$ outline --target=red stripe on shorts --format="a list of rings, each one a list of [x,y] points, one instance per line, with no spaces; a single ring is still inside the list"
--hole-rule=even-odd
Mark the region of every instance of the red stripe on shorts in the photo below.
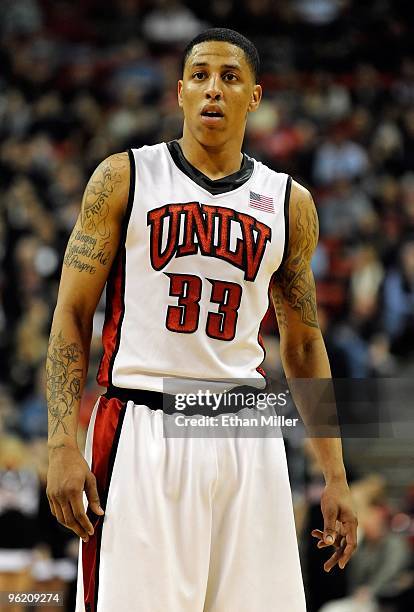
[[[99,400],[93,434],[92,459],[92,471],[96,477],[98,491],[102,508],[105,510],[111,476],[124,416],[126,404],[116,398],[108,399],[102,396]],[[103,517],[98,517],[88,508],[87,514],[94,527],[94,533],[87,543],[82,542],[82,555],[84,598],[86,612],[95,612],[97,604],[100,548],[103,522]]]

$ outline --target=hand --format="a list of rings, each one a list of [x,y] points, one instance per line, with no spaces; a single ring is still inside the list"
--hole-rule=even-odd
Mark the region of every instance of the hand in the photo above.
[[[324,521],[324,527],[323,531],[316,529],[311,532],[312,536],[319,540],[317,544],[318,548],[324,548],[328,546],[334,546],[336,550],[332,556],[324,563],[324,571],[329,572],[337,563],[342,570],[344,568],[355,551],[357,546],[357,519],[352,506],[351,496],[348,485],[345,479],[340,480],[327,483],[321,501],[321,508]]]
[[[89,536],[93,535],[94,529],[84,509],[83,494],[84,489],[91,509],[96,514],[100,516],[104,514],[100,504],[96,480],[87,463],[78,449],[70,446],[62,446],[49,450],[49,465],[47,481],[47,495],[52,514],[56,517],[59,523],[70,529],[85,542],[89,541]]]

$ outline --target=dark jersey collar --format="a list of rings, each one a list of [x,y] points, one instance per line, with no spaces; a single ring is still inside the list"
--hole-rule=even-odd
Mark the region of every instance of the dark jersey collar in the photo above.
[[[187,161],[178,142],[176,141],[171,141],[166,144],[176,166],[198,185],[206,190],[212,195],[216,195],[229,192],[241,186],[251,177],[254,167],[254,161],[244,153],[243,160],[240,169],[236,172],[228,176],[219,179],[213,180],[208,177]]]

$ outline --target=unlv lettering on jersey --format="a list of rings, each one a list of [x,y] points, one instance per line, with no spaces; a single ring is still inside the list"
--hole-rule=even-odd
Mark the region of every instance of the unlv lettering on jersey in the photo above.
[[[173,257],[182,257],[195,254],[199,251],[202,255],[222,259],[244,271],[245,280],[254,281],[260,266],[267,244],[271,239],[272,232],[270,227],[247,214],[235,211],[229,208],[200,204],[195,202],[180,204],[169,204],[150,211],[147,216],[147,223],[150,227],[150,254],[152,267],[156,270],[163,269]],[[242,238],[237,238],[237,245],[234,251],[230,250],[230,241],[233,224],[238,224],[241,231]],[[180,225],[184,223],[183,243],[179,245]],[[162,252],[162,246],[164,235],[167,231],[166,246]],[[217,244],[213,243],[216,226],[218,238]]]

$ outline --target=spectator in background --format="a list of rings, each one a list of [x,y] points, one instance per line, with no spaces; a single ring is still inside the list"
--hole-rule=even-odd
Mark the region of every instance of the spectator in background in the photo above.
[[[362,296],[371,300],[377,301],[384,274],[383,267],[374,248],[369,245],[360,245],[354,253],[352,270],[350,280],[350,290],[351,298],[356,299]]]
[[[344,125],[339,124],[333,128],[323,144],[320,145],[316,154],[313,172],[316,185],[328,185],[336,181],[343,179],[351,181],[362,176],[368,169],[368,159],[367,154],[361,146],[347,138]]]
[[[405,354],[409,351],[413,351],[414,341],[414,238],[408,240],[401,246],[399,254],[399,266],[389,271],[385,280],[384,291],[384,321],[385,327],[393,342],[393,350],[398,354]]]
[[[304,89],[303,98],[303,111],[309,118],[320,124],[326,122],[338,122],[347,117],[351,110],[351,101],[349,91],[342,85],[335,82],[332,75],[326,72],[317,72],[309,87]]]
[[[144,18],[143,27],[144,33],[149,41],[166,44],[183,43],[191,39],[204,29],[207,29],[207,24],[200,22],[190,10],[179,0],[156,0],[155,5],[157,6]]]
[[[31,394],[22,402],[20,410],[20,419],[21,423],[20,427],[22,434],[27,440],[38,439],[44,441],[47,437],[47,406],[44,395],[45,381],[45,371],[44,371],[43,363],[37,367],[36,378],[36,385],[33,393]]]
[[[37,542],[38,527],[37,522],[40,494],[40,486],[38,478],[30,464],[30,457],[24,444],[17,438],[3,435],[0,439],[0,592],[11,591],[29,591],[32,585],[32,579],[30,569],[33,559],[33,550]],[[12,611],[21,609],[19,605],[9,607]]]
[[[340,0],[294,0],[294,6],[297,13],[301,19],[311,24],[320,25],[330,24],[339,17],[341,9],[346,4]]]
[[[332,182],[330,192],[325,198],[321,198],[318,210],[320,218],[321,234],[331,237],[339,237],[346,240],[355,239],[366,218],[373,214],[373,207],[370,200],[361,188],[353,184],[345,178],[341,178]]]

